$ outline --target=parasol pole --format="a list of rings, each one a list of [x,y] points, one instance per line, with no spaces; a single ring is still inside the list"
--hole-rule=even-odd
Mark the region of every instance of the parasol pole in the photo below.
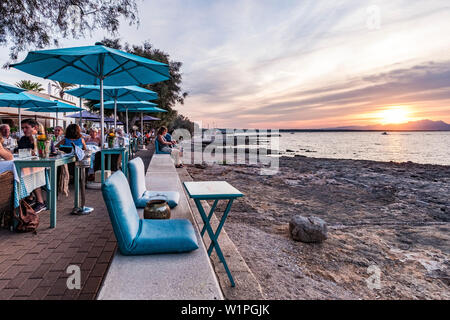
[[[104,109],[103,84],[103,78],[101,78],[100,81],[100,104],[101,122],[101,136],[102,150],[104,147]]]
[[[141,112],[141,136],[143,137],[144,136],[143,123],[143,112]]]
[[[22,121],[21,118],[21,109],[19,106],[18,111],[18,116],[19,120],[18,127],[18,131],[19,137],[22,137],[21,122]]]
[[[126,130],[127,134],[129,134],[128,125],[128,108],[126,108]]]
[[[114,127],[116,130],[117,126],[117,97],[115,97],[114,102]]]
[[[79,117],[79,125],[81,129],[82,127],[82,110],[80,110]],[[82,107],[82,97],[79,97],[79,105],[81,109]],[[78,86],[81,88],[81,85]]]

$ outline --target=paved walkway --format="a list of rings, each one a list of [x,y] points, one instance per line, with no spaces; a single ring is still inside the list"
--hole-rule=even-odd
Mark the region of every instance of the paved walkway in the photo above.
[[[96,208],[92,214],[85,216],[75,216],[70,214],[73,207],[73,190],[68,197],[61,197],[58,201],[57,226],[50,230],[49,211],[45,211],[40,214],[41,221],[36,234],[28,233],[13,233],[4,229],[0,229],[0,299],[95,299],[116,248],[116,241],[105,205],[100,190],[86,189],[86,205]],[[79,265],[81,270],[81,290],[68,290],[66,283],[68,275],[66,271],[69,265]],[[147,168],[149,164],[153,151],[139,151],[138,156],[142,157]]]

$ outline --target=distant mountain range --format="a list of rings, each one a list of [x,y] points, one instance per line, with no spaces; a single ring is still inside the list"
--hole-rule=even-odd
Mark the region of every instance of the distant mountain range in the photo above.
[[[426,119],[424,120],[414,121],[405,123],[397,124],[376,125],[360,126],[348,126],[331,128],[327,128],[324,130],[361,130],[363,131],[368,130],[391,131],[397,131],[395,130],[404,131],[450,131],[450,124],[448,124],[443,121],[434,121]]]

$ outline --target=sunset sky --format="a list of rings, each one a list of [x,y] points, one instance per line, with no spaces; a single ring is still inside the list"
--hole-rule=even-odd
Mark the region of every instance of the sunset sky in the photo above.
[[[139,28],[122,23],[119,34],[122,40],[131,44],[141,44],[147,39],[156,47],[169,53],[174,60],[183,62],[183,89],[189,92],[185,105],[176,106],[180,113],[193,120],[223,128],[320,128],[378,123],[396,123],[420,119],[443,120],[450,124],[450,1],[389,1],[261,0],[248,1],[242,0],[153,0],[144,2],[138,1],[140,22]],[[24,79],[39,81],[47,88],[48,81],[13,70],[0,70],[0,80],[11,83]],[[98,31],[89,38],[81,40],[63,40],[62,46],[90,45],[104,37],[105,33]],[[8,48],[2,48],[0,55],[3,64],[8,58]]]

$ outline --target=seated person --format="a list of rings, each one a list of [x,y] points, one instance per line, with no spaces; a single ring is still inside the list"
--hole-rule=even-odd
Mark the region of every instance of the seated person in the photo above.
[[[65,137],[55,146],[58,147],[72,147],[72,143],[81,148],[86,151],[86,145],[85,141],[82,137],[81,130],[80,126],[76,124],[70,124],[66,129]]]
[[[86,140],[86,144],[94,144],[98,146],[101,146],[101,139],[99,135],[98,134],[98,130],[95,128],[91,128],[89,132],[89,135]]]
[[[172,147],[175,143],[176,145],[176,141],[172,139],[172,137],[170,133],[168,132],[167,132],[164,137],[166,140],[166,141],[174,143],[172,144],[173,145],[169,147]]]
[[[33,155],[37,155],[36,149],[37,147],[34,142],[34,135],[36,135],[38,131],[38,123],[33,119],[24,119],[21,123],[21,125],[24,135],[19,139],[18,144],[18,149],[32,149],[32,151]]]
[[[0,159],[9,160],[13,160],[13,155],[10,151],[6,150],[3,146],[3,140],[4,140],[2,136],[0,134]]]
[[[158,141],[160,149],[160,151],[167,152],[172,156],[175,162],[175,167],[179,168],[183,167],[181,160],[181,155],[182,155],[180,150],[174,147],[175,143],[174,141],[170,142],[165,139],[165,135],[167,134],[167,128],[163,126],[158,129],[157,136]]]
[[[54,134],[56,143],[59,143],[63,138],[64,140],[64,135],[63,133],[64,131],[62,127],[61,126],[58,126],[54,127]]]
[[[33,136],[37,134],[39,125],[35,120],[31,119],[26,119],[21,122],[21,126],[24,134],[18,142],[18,149],[32,149],[34,155],[37,155],[37,146],[34,141],[34,137]],[[47,210],[47,207],[44,201],[41,188],[38,188],[32,191],[36,198],[36,203],[32,207],[36,213],[38,213],[44,210]]]
[[[52,154],[56,153],[55,145],[61,141],[64,137],[63,131],[64,132],[63,128],[60,126],[55,126],[54,129],[54,140],[51,140],[51,152]]]
[[[12,149],[12,150],[16,147],[17,143],[17,142],[16,138],[10,135],[10,126],[7,124],[4,124],[0,125],[0,137],[4,138],[3,139],[3,147],[7,149]]]

